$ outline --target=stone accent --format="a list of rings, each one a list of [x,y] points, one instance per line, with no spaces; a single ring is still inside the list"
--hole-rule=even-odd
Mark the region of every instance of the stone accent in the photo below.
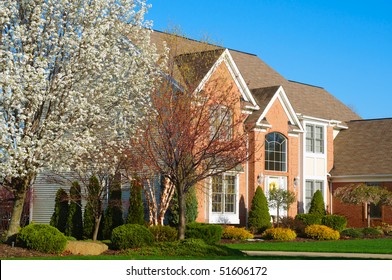
[[[64,252],[68,252],[74,255],[99,255],[108,250],[108,246],[105,244],[96,242],[76,241],[68,241]]]

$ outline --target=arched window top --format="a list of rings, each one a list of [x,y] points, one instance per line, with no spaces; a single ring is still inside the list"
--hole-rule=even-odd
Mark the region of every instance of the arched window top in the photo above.
[[[277,132],[273,132],[266,135],[265,140],[265,169],[273,171],[280,171],[287,172],[287,141],[286,137],[282,134]]]

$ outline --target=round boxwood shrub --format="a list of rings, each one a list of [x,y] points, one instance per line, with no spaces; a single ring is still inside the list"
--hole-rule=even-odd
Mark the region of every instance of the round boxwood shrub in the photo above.
[[[305,233],[307,237],[318,240],[337,240],[341,237],[340,236],[339,232],[328,227],[324,225],[318,225],[314,224],[314,225],[307,226],[305,229]]]
[[[157,242],[172,242],[177,240],[177,236],[178,234],[177,229],[174,228],[170,226],[155,225],[157,226],[151,226],[148,228],[154,237],[154,240]]]
[[[222,226],[218,225],[206,224],[199,223],[193,222],[195,223],[191,223],[187,224],[185,233],[185,237],[188,238],[199,239],[203,239],[206,243],[211,244],[212,244],[216,243],[220,241],[222,237],[223,230]]]
[[[146,245],[150,245],[153,243],[154,237],[150,231],[144,226],[136,224],[124,224],[113,229],[111,239],[113,249],[139,248]]]
[[[347,222],[347,218],[343,216],[339,215],[327,215],[322,218],[322,224],[340,232],[346,228]]]
[[[265,239],[271,240],[284,241],[288,241],[293,240],[297,237],[296,232],[288,228],[271,228],[269,229],[265,230],[261,237]]]
[[[67,243],[67,239],[64,234],[54,227],[46,224],[31,224],[21,229],[17,236],[17,241],[20,246],[46,253],[59,253],[63,252],[65,248]]]
[[[232,226],[226,226],[228,227],[224,227],[222,238],[226,239],[237,240],[243,240],[250,239],[254,238],[254,235],[244,228],[240,228]]]

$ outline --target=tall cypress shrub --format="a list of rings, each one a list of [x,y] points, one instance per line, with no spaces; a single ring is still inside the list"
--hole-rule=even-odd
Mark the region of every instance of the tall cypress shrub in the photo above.
[[[313,195],[310,206],[309,213],[310,214],[316,214],[322,216],[326,215],[326,213],[324,201],[322,194],[320,190],[317,190]]]
[[[198,204],[196,192],[196,188],[192,186],[189,190],[185,195],[186,205],[186,211],[185,215],[187,224],[190,223],[195,222],[198,214]],[[170,225],[176,227],[178,226],[179,222],[179,213],[178,198],[177,191],[172,198],[167,217]]]
[[[83,233],[83,222],[82,211],[81,192],[81,188],[78,182],[74,182],[71,187],[70,190],[70,201],[68,219],[68,226],[65,233],[68,236],[72,236],[79,240],[82,239]]]
[[[133,180],[131,183],[130,190],[129,205],[127,218],[126,223],[131,224],[136,224],[143,225],[145,224],[144,215],[144,210],[142,196],[142,187],[141,183],[137,180]]]
[[[100,210],[96,208],[98,208],[100,204],[99,199],[99,192],[100,188],[98,180],[95,176],[92,176],[89,181],[89,183],[87,186],[88,191],[87,200],[83,217],[83,238],[87,239],[91,239],[93,236],[95,224],[95,219],[94,215],[96,211]],[[100,229],[102,228],[101,226]]]
[[[268,203],[265,195],[263,191],[259,185],[257,188],[251,204],[251,209],[249,213],[248,223],[249,229],[253,232],[259,233],[264,231],[272,226],[271,221],[271,217],[269,211]]]
[[[50,222],[50,225],[57,228],[57,229],[63,233],[65,233],[65,231],[67,227],[68,213],[69,209],[68,200],[68,195],[66,191],[64,189],[60,188],[56,193],[54,212],[52,215]]]
[[[112,185],[110,190],[109,195],[108,205],[105,211],[103,226],[103,239],[111,239],[111,234],[113,229],[123,224],[124,223],[123,219],[123,215],[121,195],[121,185],[118,181],[114,181]]]

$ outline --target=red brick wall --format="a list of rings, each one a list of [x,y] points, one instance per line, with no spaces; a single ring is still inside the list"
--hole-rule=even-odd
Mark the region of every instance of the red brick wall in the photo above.
[[[333,214],[337,214],[345,216],[348,220],[347,227],[367,227],[366,210],[365,205],[359,205],[347,204],[343,203],[337,198],[333,196]],[[392,207],[388,206],[383,206],[382,213],[382,219],[371,219],[371,226],[379,225],[382,223],[392,224]],[[346,186],[354,183],[346,182],[348,183],[334,183],[333,188],[334,192],[338,187]],[[385,187],[392,192],[392,182],[384,182],[379,184],[383,187]],[[358,182],[354,184],[359,184]]]

